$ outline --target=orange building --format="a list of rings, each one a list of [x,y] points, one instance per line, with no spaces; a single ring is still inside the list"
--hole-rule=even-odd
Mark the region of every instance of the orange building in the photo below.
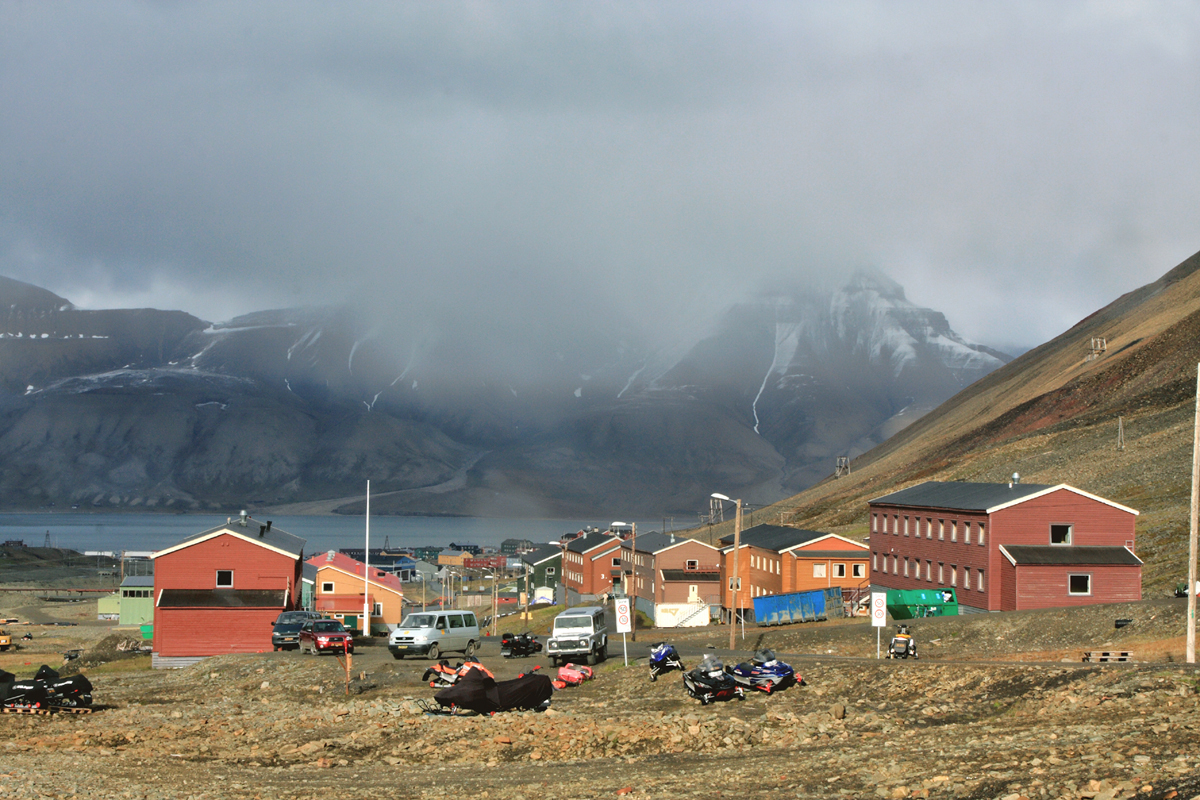
[[[310,558],[307,563],[317,568],[315,588],[314,610],[339,620],[350,630],[364,629],[362,622],[365,594],[371,609],[371,631],[383,633],[399,625],[404,615],[402,585],[395,575],[370,566],[368,576],[364,577],[365,564],[342,553],[330,551]]]
[[[843,597],[853,602],[858,595],[869,592],[869,570],[870,551],[867,545],[830,533],[769,525],[759,525],[741,532],[738,560],[741,588],[737,593],[738,616],[752,615],[753,599],[757,597],[839,586],[843,589]],[[733,534],[721,539],[722,550],[721,577],[723,617],[727,620],[734,601],[729,579],[733,573]]]

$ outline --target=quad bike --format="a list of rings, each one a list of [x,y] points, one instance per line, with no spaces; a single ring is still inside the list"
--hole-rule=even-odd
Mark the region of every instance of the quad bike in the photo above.
[[[888,649],[888,659],[900,658],[906,659],[911,656],[914,660],[918,658],[916,641],[906,624],[897,625],[897,632],[893,637]]]

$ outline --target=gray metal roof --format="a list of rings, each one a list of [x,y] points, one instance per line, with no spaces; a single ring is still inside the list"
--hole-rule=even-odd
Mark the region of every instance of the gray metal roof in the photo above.
[[[198,540],[222,531],[228,531],[252,540],[258,541],[298,557],[302,556],[306,544],[306,540],[271,526],[270,530],[265,530],[267,523],[248,518],[247,524],[243,527],[238,520],[190,536],[181,541],[177,546],[186,544],[194,540]]]
[[[989,509],[1027,497],[1052,488],[1052,485],[1032,484],[1007,484],[930,481],[868,501],[870,505],[883,505],[907,507],[934,508],[950,510],[983,512]]]
[[[571,540],[567,544],[566,549],[576,553],[582,554],[595,548],[600,545],[610,543],[617,538],[608,532],[595,531],[591,531],[583,535]]]
[[[302,565],[302,580],[315,584],[316,578],[317,580],[318,569],[317,565],[305,561]]]
[[[748,545],[777,552],[798,545],[829,535],[828,533],[782,526],[763,524],[742,531],[740,538],[740,544],[744,546]],[[720,544],[726,548],[731,548],[735,537],[731,534],[720,539]]]
[[[520,558],[522,562],[535,566],[540,563],[551,559],[562,554],[562,550],[559,546],[548,544],[541,544],[531,551],[522,554]]]
[[[636,548],[639,553],[656,553],[686,541],[691,541],[690,537],[677,536],[673,534],[656,532],[636,536]],[[630,539],[622,543],[623,548],[632,549],[634,540]]]
[[[287,606],[287,592],[282,590],[246,590],[224,589],[203,590],[199,589],[163,589],[157,604],[160,608],[194,608],[198,607],[217,608],[282,608]]]
[[[147,576],[126,576],[121,583],[121,587],[153,587],[154,583],[154,575]]]
[[[1141,560],[1126,548],[1117,546],[1106,546],[1003,545],[1002,548],[1017,565],[1084,566],[1120,565],[1127,566],[1137,566],[1142,564]]]

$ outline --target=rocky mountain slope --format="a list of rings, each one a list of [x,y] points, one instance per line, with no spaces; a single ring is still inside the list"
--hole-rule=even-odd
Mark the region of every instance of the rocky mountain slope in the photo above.
[[[354,513],[366,479],[373,481],[375,513],[561,516],[602,513],[658,515],[701,511],[714,485],[762,502],[774,501],[832,471],[835,457],[867,450],[1008,358],[956,336],[940,313],[909,304],[900,287],[881,275],[862,272],[834,291],[785,291],[729,310],[706,338],[672,345],[645,341],[615,325],[582,324],[578,330],[556,332],[531,319],[481,331],[469,327],[409,330],[400,324],[369,322],[351,308],[267,310],[213,325],[181,312],[146,310],[83,311],[48,291],[7,279],[0,282],[0,420],[0,496],[9,507],[230,508],[321,501]]]
[[[1137,552],[1145,560],[1144,583],[1149,592],[1166,591],[1185,576],[1194,414],[1200,344],[1200,257],[1197,253],[1155,282],[1120,298],[1047,343],[986,376],[880,446],[853,461],[850,476],[828,480],[788,500],[756,513],[810,527],[825,527],[865,536],[868,499],[926,480],[1006,481],[1014,471],[1032,483],[1069,483],[1139,510]],[[1103,348],[1093,349],[1093,340],[1103,340]]]

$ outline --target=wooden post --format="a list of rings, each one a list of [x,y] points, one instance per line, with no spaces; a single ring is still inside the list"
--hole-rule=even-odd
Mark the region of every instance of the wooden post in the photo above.
[[[736,502],[734,551],[733,568],[733,576],[731,586],[732,595],[729,648],[732,651],[735,647],[735,635],[737,626],[738,608],[738,590],[740,586],[739,554],[740,546],[740,538],[742,522],[742,502],[739,498]]]
[[[1197,386],[1193,443],[1192,477],[1190,509],[1188,579],[1187,592],[1187,618],[1186,663],[1194,664],[1196,659],[1196,591],[1198,544],[1198,512],[1200,512],[1200,364],[1197,364]]]

